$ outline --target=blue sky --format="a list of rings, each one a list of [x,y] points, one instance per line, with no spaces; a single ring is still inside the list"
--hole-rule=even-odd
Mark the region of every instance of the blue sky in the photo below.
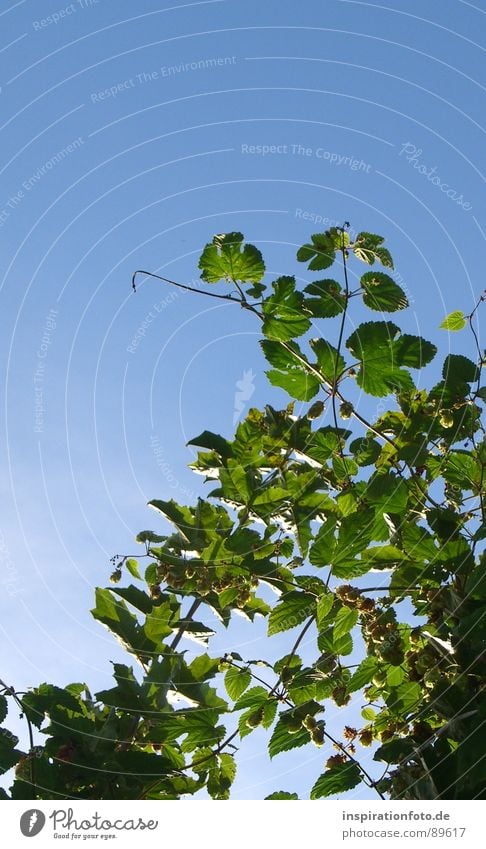
[[[94,585],[106,583],[111,555],[136,550],[132,539],[141,528],[163,526],[145,505],[153,497],[193,501],[204,485],[186,466],[193,456],[184,443],[205,428],[232,435],[239,380],[249,386],[247,406],[287,402],[286,396],[266,386],[256,325],[230,305],[174,292],[153,281],[142,283],[134,296],[129,281],[135,268],[146,268],[185,283],[197,280],[197,257],[213,233],[240,230],[265,253],[269,277],[291,272],[306,280],[304,268],[295,262],[295,250],[311,234],[339,221],[384,235],[395,259],[397,279],[408,293],[412,308],[397,323],[439,344],[443,355],[465,344],[437,329],[444,315],[455,308],[469,312],[484,286],[485,234],[483,152],[485,9],[464,0],[390,2],[384,5],[346,0],[295,2],[218,0],[193,3],[124,2],[3,0],[0,7],[1,164],[0,245],[2,404],[0,553],[4,578],[0,594],[3,647],[2,677],[21,688],[45,680],[61,683],[83,678],[95,688],[107,685],[111,660],[121,656],[113,640],[89,617]],[[236,791],[238,798],[261,798],[275,787],[275,775],[290,791],[307,785],[322,769],[322,753],[306,750],[307,764],[287,754],[269,767],[258,731],[245,741]],[[265,630],[237,624],[214,642],[213,652],[235,649],[252,656],[263,648]],[[336,708],[330,720],[338,729],[348,718]]]

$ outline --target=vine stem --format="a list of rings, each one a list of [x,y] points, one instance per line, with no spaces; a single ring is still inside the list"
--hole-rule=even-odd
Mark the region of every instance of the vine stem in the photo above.
[[[483,355],[479,343],[479,339],[473,324],[473,319],[480,306],[486,299],[486,289],[476,303],[472,311],[467,317],[470,329],[473,336],[479,360],[478,367],[478,374],[475,392],[476,397],[481,389],[481,380],[483,359]],[[481,513],[483,523],[486,522],[486,511],[483,497],[484,463],[481,463],[481,473],[479,485],[479,497]],[[476,444],[474,433],[472,435],[472,441],[475,448]]]
[[[270,695],[274,694],[282,681],[282,676],[285,670],[288,669],[290,663],[297,651],[299,646],[308,630],[316,619],[316,615],[314,613],[308,620],[299,634],[291,650],[286,663],[282,670],[276,683],[271,689]]]
[[[347,312],[350,294],[347,267],[345,240],[344,236],[346,231],[342,227],[341,234],[342,238],[341,251],[343,262],[345,289],[345,305],[342,313],[337,345],[337,352],[335,357],[333,378],[332,385],[331,400],[335,430],[338,436],[339,444],[339,453],[343,463],[346,476],[348,480],[348,484],[352,484],[347,463],[344,454],[344,446],[342,437],[339,432],[336,404],[336,397],[338,386],[338,362],[341,355],[341,351],[344,333]]]
[[[139,269],[134,272],[132,276],[132,288],[136,293],[136,275],[144,275],[148,277],[160,280],[185,291],[189,291],[217,299],[235,302],[239,303],[239,299],[234,298],[231,294],[225,295],[220,294],[198,289],[184,284],[182,284],[149,271]]]
[[[178,630],[176,635],[169,648],[174,652],[183,637],[188,625],[191,621],[193,616],[198,609],[202,603],[202,599],[196,598],[192,604],[185,618],[185,622]]]
[[[30,770],[31,784],[33,792],[33,798],[37,800],[37,789],[33,757],[34,741],[32,724],[26,713],[22,701],[16,692],[13,687],[9,687],[4,681],[0,679],[0,685],[4,690],[6,695],[10,695],[14,700],[22,712],[22,714],[25,718],[27,723],[30,749],[29,753],[30,755]]]

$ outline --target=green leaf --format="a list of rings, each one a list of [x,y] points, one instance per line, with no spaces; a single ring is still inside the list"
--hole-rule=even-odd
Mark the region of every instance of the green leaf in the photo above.
[[[10,769],[24,756],[23,753],[15,748],[19,741],[17,737],[4,728],[0,728],[0,776]]]
[[[352,789],[360,783],[362,779],[358,766],[354,763],[349,762],[338,765],[328,770],[320,776],[312,788],[310,796],[311,800],[313,800],[345,792]]]
[[[230,667],[226,673],[224,681],[226,690],[230,698],[234,700],[238,699],[251,683],[252,677],[250,671],[245,669],[241,669],[234,667]]]
[[[363,262],[372,266],[377,259],[385,267],[393,268],[393,261],[388,249],[381,247],[384,241],[383,237],[364,231],[358,234],[354,243],[350,245],[356,257]]]
[[[300,624],[315,612],[316,604],[316,599],[305,592],[292,591],[283,595],[281,600],[271,611],[268,622],[268,635],[271,636],[277,633],[291,629]]]
[[[187,445],[192,445],[210,450],[213,450],[223,458],[229,458],[232,454],[231,444],[224,438],[218,434],[208,431],[203,431],[200,435],[194,438],[187,443]]]
[[[283,791],[277,791],[266,797],[265,796],[265,800],[298,800],[299,798],[298,794],[294,793],[291,793]]]
[[[435,346],[419,337],[406,335],[399,337],[400,329],[392,322],[368,322],[359,326],[346,342],[347,347],[360,363],[360,367],[357,377],[357,383],[364,391],[375,396],[381,397],[394,392],[414,389],[410,373],[400,366],[405,365],[415,368],[421,367],[431,360],[436,351]]]
[[[143,591],[132,584],[127,587],[116,587],[110,592],[114,593],[122,598],[137,609],[146,614],[150,613],[153,607],[153,600]]]
[[[445,358],[442,372],[442,376],[448,384],[455,383],[461,383],[465,381],[469,383],[474,382],[478,379],[479,373],[479,368],[473,361],[466,357],[461,355],[456,355],[450,354]]]
[[[334,594],[330,592],[326,592],[322,595],[321,595],[317,603],[317,625],[319,629],[326,618],[332,609],[334,602]]]
[[[268,699],[268,691],[264,688],[260,686],[255,686],[239,697],[234,706],[234,710],[237,711],[243,709],[258,707],[264,704]]]
[[[129,651],[146,650],[150,645],[144,638],[143,631],[136,618],[128,609],[124,602],[115,599],[111,590],[96,587],[95,598],[96,605],[92,612],[93,617],[109,628]]]
[[[333,382],[335,375],[338,377],[345,367],[345,361],[341,354],[335,348],[322,338],[310,340],[310,345],[316,356],[320,372],[327,381]]]
[[[311,366],[295,342],[289,342],[284,345],[280,342],[272,340],[262,340],[260,344],[266,358],[277,370],[268,371],[267,375],[271,384],[284,389],[295,399],[305,401],[309,400],[317,394],[320,384],[318,377],[312,371]]]
[[[286,372],[271,370],[266,373],[271,385],[279,387],[283,389],[293,398],[299,401],[309,401],[318,393],[320,385],[319,380],[314,376],[306,373],[301,369],[293,369]]]
[[[304,293],[314,296],[304,300],[306,309],[311,313],[314,318],[324,318],[333,317],[343,312],[345,307],[346,301],[339,283],[332,279],[324,279],[313,282],[304,288]]]
[[[330,230],[324,233],[311,235],[311,243],[307,243],[300,248],[297,253],[297,260],[301,262],[308,262],[308,266],[309,270],[320,270],[325,269],[332,265],[335,259],[337,245],[335,236],[332,235]]]
[[[394,346],[394,355],[398,365],[419,369],[431,362],[437,352],[436,346],[421,337],[414,336],[407,334],[403,334],[396,342]]]
[[[350,451],[354,454],[354,458],[359,466],[366,466],[374,464],[380,455],[381,453],[381,446],[377,441],[371,438],[366,438],[360,437],[351,442],[350,446]]]
[[[378,665],[378,661],[375,657],[369,656],[363,659],[359,666],[355,671],[347,684],[347,688],[349,692],[355,692],[363,687],[371,681]]]
[[[450,313],[443,321],[439,326],[441,328],[453,332],[462,330],[466,325],[466,318],[462,310],[458,310]]]
[[[295,733],[290,733],[288,725],[280,718],[275,727],[268,745],[269,754],[271,759],[281,752],[288,751],[303,746],[310,742],[310,733],[303,727],[297,729]]]
[[[409,759],[416,751],[416,745],[412,739],[402,738],[403,739],[392,740],[379,747],[374,754],[374,760],[379,761],[383,761],[387,763],[401,763],[405,760]]]
[[[160,543],[166,541],[166,536],[162,536],[148,530],[145,530],[136,535],[136,541],[140,543]]]
[[[309,553],[309,558],[312,565],[320,567],[329,566],[332,560],[336,545],[335,535],[337,523],[337,516],[329,516],[320,528]]]
[[[0,723],[2,723],[6,717],[8,713],[8,702],[5,696],[1,695],[0,696]]]
[[[403,716],[414,710],[421,704],[423,696],[420,685],[416,682],[405,682],[390,692],[386,699],[387,704],[390,710]]]
[[[333,641],[335,644],[343,637],[349,633],[356,624],[359,617],[359,613],[357,609],[344,606],[337,612],[333,630]]]
[[[378,473],[373,478],[368,485],[364,496],[369,503],[382,512],[395,513],[399,514],[405,511],[408,501],[408,490],[406,482],[402,478],[390,473]]]
[[[155,644],[159,644],[162,639],[172,633],[173,628],[168,624],[172,616],[171,606],[167,603],[153,608],[152,613],[148,615],[144,627],[144,631],[148,639]]]
[[[264,275],[265,267],[260,251],[251,244],[245,244],[242,250],[244,238],[241,233],[234,232],[214,236],[212,242],[206,245],[199,261],[199,268],[202,269],[201,278],[209,283],[215,283],[222,279],[229,282],[237,280],[244,283],[258,283]]]
[[[128,558],[125,562],[126,567],[132,576],[140,580],[141,580],[141,576],[139,572],[137,559],[132,558]]]
[[[163,514],[169,521],[175,525],[183,537],[185,541],[189,542],[190,536],[194,526],[194,518],[190,508],[184,505],[180,505],[172,499],[170,501],[154,500],[148,502],[148,505]]]
[[[336,639],[334,635],[333,627],[329,627],[318,634],[318,647],[321,652],[326,653],[331,653],[337,655],[349,655],[352,651],[353,647],[353,643],[351,635],[349,632]]]
[[[364,292],[363,297],[363,301],[371,310],[394,312],[408,307],[408,301],[404,291],[390,276],[381,272],[368,272],[362,276],[360,282]]]
[[[305,333],[311,325],[310,320],[304,314],[304,299],[302,293],[295,290],[295,277],[286,276],[278,278],[273,284],[274,294],[265,299],[262,307],[264,318],[262,329],[265,336],[270,339],[288,341]]]

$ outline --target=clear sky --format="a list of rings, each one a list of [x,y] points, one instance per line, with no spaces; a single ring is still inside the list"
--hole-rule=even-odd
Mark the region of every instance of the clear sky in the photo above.
[[[395,259],[397,277],[413,306],[397,323],[440,344],[443,355],[465,344],[437,329],[444,315],[455,308],[469,311],[484,286],[486,216],[483,205],[486,0],[390,0],[382,5],[354,0],[208,0],[195,3],[115,0],[0,0],[0,248],[2,404],[1,412],[0,621],[3,630],[1,676],[20,688],[46,680],[60,684],[86,679],[94,690],[107,686],[111,660],[122,656],[113,639],[89,616],[94,586],[107,583],[111,555],[136,550],[133,539],[139,529],[165,527],[145,505],[151,497],[192,502],[204,485],[187,467],[192,455],[185,442],[207,428],[232,436],[239,380],[250,386],[243,407],[287,403],[287,396],[267,387],[256,327],[246,314],[196,295],[178,295],[154,281],[141,284],[135,296],[129,282],[135,268],[145,268],[187,283],[196,280],[198,254],[214,233],[240,230],[265,253],[269,275],[306,272],[295,260],[296,249],[311,234],[339,221],[384,235]],[[312,747],[268,764],[260,731],[244,740],[235,798],[261,798],[277,787],[296,791],[309,786],[323,768],[323,754]],[[249,658],[267,650],[264,627],[238,624],[215,640],[210,651],[238,650]],[[343,710],[329,708],[329,722],[338,730],[349,718]]]

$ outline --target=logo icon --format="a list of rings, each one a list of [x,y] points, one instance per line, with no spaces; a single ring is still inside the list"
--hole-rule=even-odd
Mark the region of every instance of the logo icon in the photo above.
[[[45,815],[40,809],[30,809],[22,814],[20,821],[20,830],[25,837],[33,837],[38,835],[44,827],[46,819]]]

